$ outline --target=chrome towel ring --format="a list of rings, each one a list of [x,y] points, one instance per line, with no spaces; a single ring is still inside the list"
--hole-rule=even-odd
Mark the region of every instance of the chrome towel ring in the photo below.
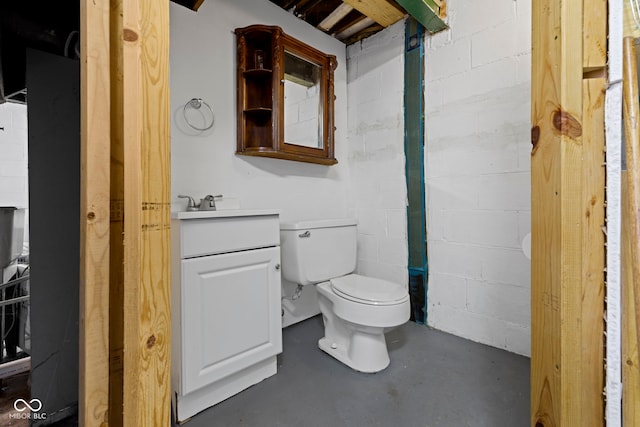
[[[215,116],[213,111],[210,105],[201,98],[193,98],[183,106],[183,116],[187,124],[192,128],[198,131],[205,131],[210,129],[213,125],[215,120]],[[206,126],[202,127],[195,126],[189,119],[187,113],[190,110],[196,110],[200,111],[202,115]],[[210,124],[206,116],[206,113],[202,113],[201,108],[203,105],[208,109],[211,115]]]

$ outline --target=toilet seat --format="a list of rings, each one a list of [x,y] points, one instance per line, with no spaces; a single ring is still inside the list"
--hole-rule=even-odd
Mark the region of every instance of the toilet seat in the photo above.
[[[341,297],[354,302],[371,305],[392,305],[401,304],[409,299],[408,291],[404,287],[399,284],[380,279],[353,274],[348,275],[336,278],[330,280],[331,287],[334,293]]]

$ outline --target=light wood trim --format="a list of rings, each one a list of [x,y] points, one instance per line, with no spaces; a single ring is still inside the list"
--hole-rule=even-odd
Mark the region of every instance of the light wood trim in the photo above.
[[[332,28],[342,19],[349,13],[353,10],[353,7],[345,3],[343,3],[338,7],[329,15],[322,21],[318,24],[318,28],[324,31],[328,31]]]
[[[630,212],[627,208],[629,202],[628,197],[628,181],[627,172],[623,171],[621,176],[622,198],[622,281],[622,375],[623,393],[622,406],[623,426],[635,426],[640,425],[640,361],[639,352],[640,348],[636,339],[638,330],[634,313],[640,310],[634,300],[634,288],[638,287],[638,281],[634,279],[632,265],[632,235],[630,227]]]
[[[363,14],[384,27],[387,27],[404,18],[404,13],[402,12],[388,1],[386,0],[344,0],[345,3],[351,6]]]
[[[583,82],[583,2],[559,2],[552,0],[532,2],[532,152],[531,163],[532,185],[532,295],[531,427],[574,426],[604,426],[602,391],[603,378],[602,346],[602,273],[604,266],[601,223],[604,194],[604,182],[602,174],[603,124],[603,91],[605,84],[602,78]],[[584,2],[584,11],[594,6],[590,0]]]
[[[81,198],[80,206],[81,230],[79,360],[79,424],[88,427],[104,425],[108,414],[109,372],[109,236],[110,128],[109,117],[110,105],[109,88],[110,84],[109,19],[109,2],[105,0],[80,1],[81,45]]]
[[[169,3],[162,0],[130,0],[123,3],[123,80],[124,190],[124,317],[123,426],[170,426],[170,155],[169,35]]]

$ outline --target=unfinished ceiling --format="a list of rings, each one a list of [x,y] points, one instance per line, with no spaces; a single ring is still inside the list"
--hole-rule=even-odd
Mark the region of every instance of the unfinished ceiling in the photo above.
[[[272,2],[313,26],[327,33],[348,44],[352,43],[373,34],[402,19],[406,13],[395,1],[379,1],[381,7],[362,7],[362,2],[350,0],[345,2],[338,0],[269,0]],[[360,6],[360,10],[355,8],[354,4]]]
[[[347,44],[353,43],[369,36],[403,19],[406,14],[412,15],[430,31],[435,32],[447,28],[442,20],[446,13],[446,5],[445,0],[401,0],[397,1],[389,0],[269,0],[275,4],[322,31],[331,35]]]
[[[48,0],[0,0],[0,103],[9,100],[20,102],[26,102],[24,75],[25,49],[32,48],[73,58],[78,58],[77,48],[79,41],[79,2],[52,2]],[[346,43],[350,44],[369,36],[389,26],[402,19],[408,14],[412,16],[430,32],[441,31],[447,27],[443,20],[446,14],[446,0],[270,0],[271,2],[322,31]],[[196,12],[205,0],[171,0]]]
[[[389,26],[402,19],[408,14],[412,16],[425,27],[427,31],[433,33],[446,29],[447,25],[443,21],[446,15],[446,0],[296,0],[270,0],[271,2],[322,31],[331,35],[347,44],[351,44],[375,33]],[[203,4],[206,0],[171,0],[195,11]]]

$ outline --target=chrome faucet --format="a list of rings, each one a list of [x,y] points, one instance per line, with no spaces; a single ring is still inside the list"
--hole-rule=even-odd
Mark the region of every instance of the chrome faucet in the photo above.
[[[187,211],[197,211],[199,206],[195,204],[195,199],[194,201],[193,197],[185,195],[179,195],[176,197],[181,198],[187,198],[188,200]]]
[[[188,199],[187,211],[212,210],[216,210],[215,199],[223,197],[222,195],[218,195],[214,196],[212,195],[208,195],[201,199],[200,198],[200,203],[196,204],[194,198],[190,196],[186,195],[178,195],[177,198],[184,198]]]
[[[216,210],[215,199],[217,198],[221,198],[224,196],[220,195],[216,195],[216,196],[211,195],[207,195],[202,199],[201,200],[199,207],[200,210]]]

